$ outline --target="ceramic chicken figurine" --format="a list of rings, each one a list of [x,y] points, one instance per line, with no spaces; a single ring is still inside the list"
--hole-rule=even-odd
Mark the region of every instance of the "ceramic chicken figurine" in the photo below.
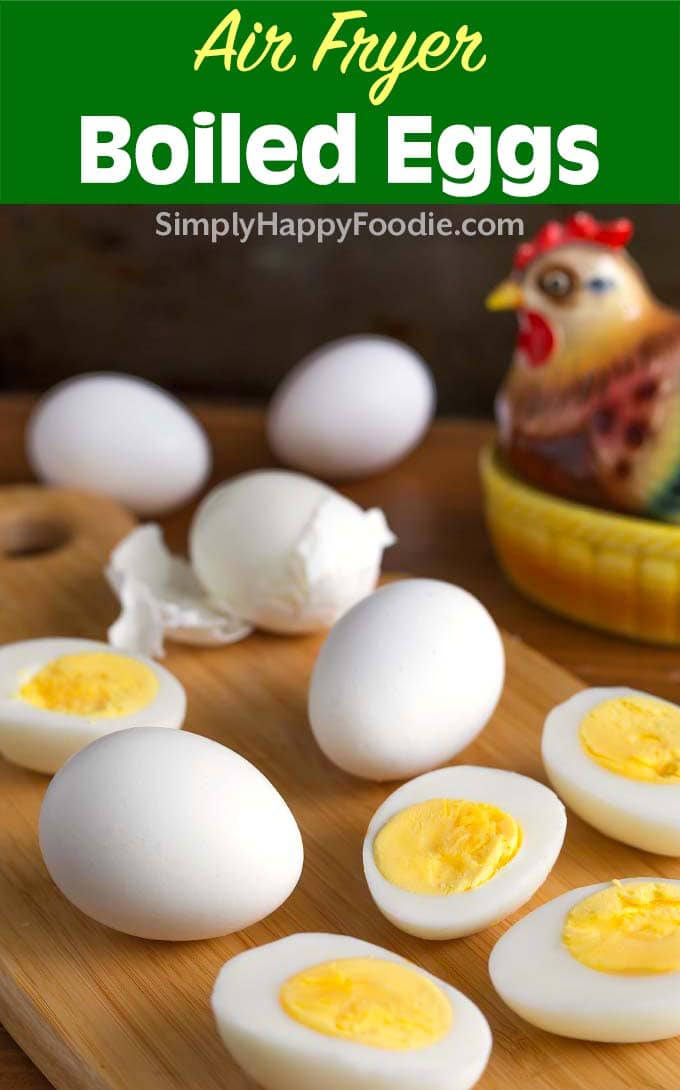
[[[600,223],[583,212],[562,223],[548,222],[533,240],[517,248],[512,276],[496,288],[487,299],[489,309],[517,309],[519,330],[511,368],[497,397],[497,412],[501,449],[514,469],[543,488],[585,502],[680,523],[680,314],[661,304],[652,294],[641,272],[624,249],[634,230],[629,220]]]

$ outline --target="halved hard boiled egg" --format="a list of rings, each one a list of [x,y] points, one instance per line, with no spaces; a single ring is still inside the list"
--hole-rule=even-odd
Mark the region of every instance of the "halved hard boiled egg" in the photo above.
[[[491,1047],[491,1033],[482,1012],[461,992],[388,950],[348,936],[304,932],[239,954],[222,967],[211,998],[219,1033],[238,1065],[266,1090],[466,1090],[477,1082],[487,1063]]]
[[[363,848],[364,871],[372,898],[385,917],[402,930],[422,938],[447,939],[474,933],[511,914],[531,898],[548,876],[561,850],[566,830],[565,808],[552,790],[534,780],[516,773],[486,767],[456,766],[429,772],[400,787],[379,807],[369,825]]]
[[[181,728],[185,716],[186,695],[180,682],[155,662],[137,655],[115,653],[108,644],[92,640],[69,638],[45,638],[14,643],[0,648],[0,754],[14,763],[38,772],[53,774],[74,754],[99,737],[121,729],[142,726]]]
[[[554,788],[574,812],[604,834],[643,850],[673,856],[680,856],[680,707],[642,692],[626,688],[591,688],[578,693],[552,710],[546,719],[542,740],[542,757],[547,774]]]
[[[564,1036],[604,1042],[638,1042],[659,1040],[680,1034],[680,881],[655,878],[628,879],[574,889],[536,909],[511,927],[494,946],[489,963],[490,978],[497,992],[512,1010],[537,1027]]]

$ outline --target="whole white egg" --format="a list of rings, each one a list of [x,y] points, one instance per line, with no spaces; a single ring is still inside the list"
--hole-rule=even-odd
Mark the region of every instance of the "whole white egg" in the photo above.
[[[165,668],[142,655],[116,652],[110,645],[96,641],[72,638],[44,638],[8,644],[0,648],[0,754],[14,763],[41,773],[53,774],[74,754],[98,738],[118,730],[143,727],[180,728],[185,718],[186,696],[181,683]]]
[[[300,933],[237,955],[222,968],[213,991],[212,1005],[220,1035],[237,1064],[265,1090],[469,1090],[481,1076],[491,1051],[491,1031],[481,1011],[461,992],[390,951],[345,935]]]
[[[542,738],[542,758],[550,782],[569,807],[584,820],[604,834],[642,850],[675,857],[680,856],[680,707],[646,693],[626,688],[587,688],[554,708],[546,718]]]
[[[560,852],[566,831],[565,808],[552,790],[528,777],[509,771],[484,767],[456,766],[430,772],[396,789],[377,810],[368,827],[363,850],[364,871],[374,903],[392,924],[411,934],[427,939],[447,939],[475,933],[505,918],[527,902],[546,880]]]
[[[285,378],[273,396],[268,413],[267,434],[274,453],[286,464],[317,476],[332,479],[351,479],[382,472],[398,462],[420,442],[432,419],[436,397],[432,376],[425,362],[415,350],[392,338],[376,335],[347,336],[322,346],[303,359]]]
[[[380,571],[383,549],[395,541],[380,510],[364,510],[326,485],[303,475],[281,470],[261,470],[241,475],[215,488],[201,503],[190,528],[190,556],[193,569],[213,602],[255,626],[278,632],[309,632],[332,625],[338,617],[375,587]]]
[[[177,400],[158,386],[129,375],[107,374],[88,374],[59,384],[41,399],[30,417],[27,435],[27,454],[34,473],[43,482],[109,495],[142,516],[158,515],[184,504],[201,489],[210,471],[211,453],[207,436],[195,417]]]
[[[490,615],[478,600],[462,588],[434,579],[410,579],[388,584],[360,602],[335,625],[322,646],[313,671],[308,701],[310,725],[318,744],[327,757],[345,771],[374,781],[409,777],[448,761],[465,747],[485,726],[499,700],[504,678],[504,652],[500,634]]]
[[[589,1041],[629,1043],[659,1040],[680,1035],[680,880],[655,877],[633,878],[574,889],[537,908],[510,927],[494,946],[488,962],[492,984],[505,1003],[524,1020],[548,1032]],[[570,916],[582,904],[585,910],[578,924],[578,958],[565,942]],[[595,911],[596,901],[604,895],[612,901],[605,913]],[[594,964],[610,964],[612,968],[594,968]]]
[[[81,911],[111,928],[145,938],[169,940],[205,939],[241,930],[270,914],[290,895],[300,876],[303,860],[302,839],[293,815],[273,785],[247,760],[216,742],[188,732],[141,728],[110,734],[77,753],[51,781],[42,806],[39,831],[41,851],[49,873],[61,892]]]

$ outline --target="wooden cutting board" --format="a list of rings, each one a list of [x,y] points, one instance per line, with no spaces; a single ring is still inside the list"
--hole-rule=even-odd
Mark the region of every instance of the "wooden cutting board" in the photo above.
[[[49,880],[37,847],[37,822],[47,779],[0,762],[0,1020],[59,1090],[244,1090],[251,1085],[232,1064],[213,1027],[208,998],[219,967],[242,949],[300,930],[343,932],[389,947],[465,991],[488,1015],[494,1035],[494,1050],[479,1090],[504,1090],[521,1084],[525,1090],[671,1090],[680,1079],[680,1043],[674,1041],[641,1046],[607,1046],[568,1041],[533,1029],[509,1012],[491,989],[486,967],[489,949],[511,920],[467,939],[432,943],[406,936],[387,923],[372,904],[362,875],[361,846],[368,819],[392,788],[356,781],[328,764],[314,744],[306,722],[306,688],[320,639],[257,635],[240,644],[217,650],[172,648],[165,661],[187,687],[189,706],[186,728],[232,746],[256,764],[282,792],[301,825],[307,855],[301,882],[289,901],[271,917],[246,932],[211,941],[177,944],[144,941],[115,933],[87,919],[66,902]],[[99,572],[112,545],[130,526],[129,516],[108,501],[29,489],[0,492],[0,642],[51,634],[102,638],[116,606]],[[538,741],[546,710],[582,687],[573,677],[514,638],[507,637],[507,685],[499,708],[480,738],[459,756],[461,761],[509,768],[543,780]],[[619,876],[648,874],[680,877],[679,864],[629,849],[602,837],[571,815],[564,850],[551,876],[531,907],[572,887]]]

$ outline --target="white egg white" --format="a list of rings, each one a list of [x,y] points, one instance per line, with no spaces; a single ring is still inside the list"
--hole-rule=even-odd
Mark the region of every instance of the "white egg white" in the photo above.
[[[283,463],[323,478],[338,479],[356,478],[384,471],[402,459],[421,439],[431,420],[435,408],[436,393],[432,376],[423,359],[410,347],[392,338],[371,334],[345,337],[323,345],[302,360],[286,377],[275,393],[268,411],[267,432],[271,447]]]
[[[370,780],[393,780],[415,775],[446,762],[463,749],[485,726],[500,697],[504,676],[504,652],[501,637],[491,616],[479,601],[462,588],[443,581],[422,578],[395,581],[361,601],[338,621],[322,646],[313,671],[309,694],[309,719],[316,741],[326,756],[345,771]]]
[[[546,718],[542,739],[542,758],[547,775],[558,794],[577,815],[604,834],[631,846],[661,855],[680,856],[680,784],[655,784],[624,777],[601,766],[587,755],[580,741],[579,730],[582,720],[592,708],[607,700],[630,696],[650,698],[650,694],[627,688],[587,688],[554,708]]]
[[[144,938],[178,941],[216,937],[246,928],[273,912],[292,893],[302,871],[303,847],[299,829],[288,806],[269,780],[242,756],[214,741],[185,731],[140,728],[120,731],[97,740],[66,763],[50,783],[42,806],[39,831],[40,846],[47,869],[62,893],[83,912],[111,928]]]
[[[291,936],[245,952],[231,959],[221,970],[213,992],[212,1005],[220,1035],[237,1064],[266,1090],[467,1090],[479,1080],[488,1060],[492,1041],[489,1026],[479,1009],[461,992],[395,954],[373,944],[343,935],[304,933]],[[316,964],[339,958],[377,957],[409,966],[435,983],[450,1001],[454,1012],[451,1028],[445,1037],[429,1047],[411,1051],[392,1051],[322,1034],[297,1022],[286,1013],[279,1001],[279,991],[288,978]]]
[[[0,648],[0,754],[13,763],[41,773],[51,774],[57,771],[67,759],[96,739],[122,729],[144,727],[182,728],[186,710],[186,696],[182,685],[170,672],[151,660],[139,655],[128,656],[144,663],[154,674],[158,682],[158,690],[152,702],[140,711],[120,717],[94,719],[38,708],[16,696],[20,686],[51,661],[61,656],[97,652],[113,652],[112,646],[99,641],[71,638],[43,638],[10,644]]]
[[[567,914],[579,902],[607,887],[608,882],[571,890],[533,911],[516,923],[498,940],[490,955],[489,971],[494,988],[508,1006],[526,1021],[542,1029],[564,1036],[592,1041],[628,1043],[660,1040],[680,1034],[680,972],[644,975],[625,975],[600,972],[582,964],[571,955],[562,941],[562,932]],[[653,878],[630,878],[621,883],[659,882],[658,876]],[[680,885],[680,881],[663,878],[664,883]]]
[[[311,632],[330,626],[348,609],[376,587],[384,549],[396,541],[379,509],[365,510],[325,485],[307,476],[282,470],[263,470],[243,474],[215,488],[200,505],[190,528],[190,556],[193,569],[215,607],[228,609],[236,616],[260,628],[283,633]]]
[[[565,808],[552,790],[530,778],[513,772],[484,767],[456,766],[427,773],[402,786],[387,798],[371,819],[363,846],[364,871],[372,898],[383,915],[401,930],[425,939],[448,939],[475,933],[510,915],[530,899],[547,878],[561,850],[566,830]],[[462,799],[494,805],[510,815],[520,824],[522,837],[519,851],[500,871],[484,884],[462,893],[438,896],[410,892],[395,885],[385,878],[376,865],[373,847],[375,839],[383,826],[400,811],[415,804],[436,798]]]

